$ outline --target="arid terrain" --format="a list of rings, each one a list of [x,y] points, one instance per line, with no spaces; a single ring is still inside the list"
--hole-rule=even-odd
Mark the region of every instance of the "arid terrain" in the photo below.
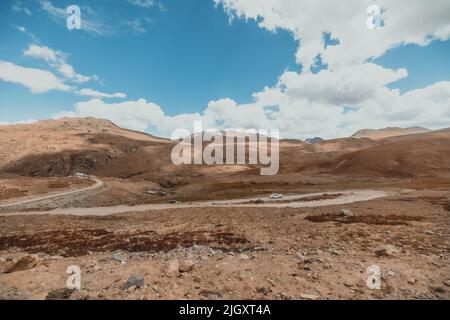
[[[29,125],[0,126],[0,299],[362,299],[450,299],[450,129],[431,131],[418,127],[359,131],[353,137],[309,143],[292,139],[280,141],[280,172],[274,176],[260,176],[259,165],[175,166],[169,156],[175,142],[142,133],[122,129],[107,120],[67,118],[37,122]],[[82,289],[73,291],[66,288],[67,268],[72,265],[80,266]],[[369,289],[367,267],[378,265],[381,271],[381,289]],[[272,193],[282,193],[282,199],[269,199]]]

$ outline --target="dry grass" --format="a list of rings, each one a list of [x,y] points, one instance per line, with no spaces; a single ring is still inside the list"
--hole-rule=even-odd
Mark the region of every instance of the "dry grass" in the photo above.
[[[350,217],[346,217],[340,214],[335,214],[327,213],[327,214],[308,216],[305,219],[309,221],[318,223],[331,222],[335,222],[339,223],[346,224],[362,223],[372,225],[407,225],[411,221],[422,221],[424,218],[416,216],[396,215],[363,215]]]

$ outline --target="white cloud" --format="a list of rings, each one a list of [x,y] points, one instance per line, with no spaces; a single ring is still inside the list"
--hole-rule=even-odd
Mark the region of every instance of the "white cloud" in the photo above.
[[[413,90],[401,95],[398,90],[391,90],[385,87],[379,87],[371,91],[363,90],[367,95],[358,96],[358,102],[352,112],[344,112],[347,103],[337,104],[330,103],[327,99],[309,99],[298,95],[292,88],[297,88],[305,79],[300,75],[288,84],[281,80],[275,88],[267,88],[263,91],[255,94],[255,102],[241,105],[230,99],[224,99],[210,102],[205,110],[201,113],[179,115],[172,117],[165,117],[155,133],[168,137],[174,129],[184,128],[192,131],[194,121],[203,120],[205,128],[217,128],[221,129],[232,128],[280,129],[281,136],[285,138],[299,138],[304,139],[309,137],[318,136],[329,138],[348,136],[358,130],[365,128],[380,128],[390,126],[408,127],[417,125],[435,129],[450,126],[450,82],[440,82],[422,89]],[[320,86],[319,80],[315,79],[316,87],[313,91],[318,91],[325,88]]]
[[[44,46],[40,46],[33,44],[32,44],[24,51],[24,55],[43,59],[47,62],[57,62],[57,57],[61,54],[49,48]]]
[[[144,98],[136,101],[128,101],[120,103],[114,103],[110,104],[98,99],[93,99],[88,101],[77,103],[73,112],[63,112],[54,115],[54,118],[58,118],[66,116],[79,117],[93,117],[111,120],[118,125],[125,128],[143,131],[163,122],[164,114],[160,107],[153,103],[147,102]]]
[[[378,88],[401,79],[407,76],[407,72],[405,69],[395,70],[385,69],[373,63],[366,63],[359,65],[354,65],[336,70],[332,71],[324,70],[316,74],[308,73],[304,74],[300,74],[293,72],[287,72],[282,75],[279,83],[288,89],[284,92],[292,98],[304,98],[311,101],[336,105],[352,105],[360,103],[373,96]]]
[[[254,94],[254,102],[240,105],[231,99],[222,99],[209,102],[203,112],[170,116],[165,115],[159,106],[145,100],[131,101],[115,104],[108,104],[96,99],[77,104],[74,111],[56,115],[61,116],[95,117],[108,119],[124,127],[136,130],[147,131],[169,138],[174,130],[182,128],[192,131],[194,121],[203,120],[204,129],[250,128],[263,129],[279,129],[282,138],[306,138],[316,136],[331,138],[347,136],[362,128],[380,128],[390,126],[404,127],[417,125],[435,129],[450,126],[450,81],[437,83],[422,89],[414,90],[402,94],[397,90],[390,90],[386,85],[407,75],[405,70],[389,70],[373,64],[363,64],[338,71],[325,71],[315,74],[301,74],[286,72],[280,77],[276,86],[268,88]],[[373,82],[364,80],[364,76],[371,78]],[[346,107],[350,107],[351,112],[345,112]]]
[[[86,96],[98,98],[126,98],[126,94],[122,93],[118,93],[110,94],[105,93],[90,89],[84,88],[78,91],[79,94],[83,96]]]
[[[297,54],[297,61],[304,66],[304,71],[308,71],[318,55],[322,55],[322,60],[332,68],[362,63],[371,57],[378,57],[382,55],[389,49],[407,43],[426,45],[435,39],[448,39],[450,35],[450,22],[449,18],[450,4],[449,0],[435,0],[432,5],[424,0],[380,0],[376,3],[385,9],[383,16],[385,21],[385,27],[379,30],[369,30],[366,26],[367,15],[365,10],[374,2],[370,0],[346,0],[344,5],[341,1],[313,0],[213,0],[217,4],[221,4],[230,15],[250,19],[258,19],[260,27],[273,31],[279,28],[291,31],[300,44]],[[340,45],[324,47],[323,38],[323,33],[331,33],[332,38],[340,41]]]
[[[65,84],[52,73],[51,72],[39,69],[22,67],[7,61],[0,60],[0,79],[4,81],[23,85],[33,93],[44,93],[52,90],[69,91],[72,89]]]
[[[24,52],[24,55],[27,56],[45,60],[48,63],[53,67],[61,74],[66,78],[71,80],[77,83],[83,83],[88,81],[93,80],[93,77],[86,76],[76,73],[74,69],[71,65],[66,62],[66,55],[59,51],[54,50],[45,46],[40,46],[35,44],[31,44]]]
[[[95,117],[108,119],[121,126],[135,130],[148,131],[169,138],[174,130],[182,128],[192,131],[194,121],[202,120],[205,130],[212,128],[222,129],[235,128],[280,129],[281,136],[285,138],[306,138],[316,136],[331,138],[350,135],[356,131],[365,128],[380,128],[390,126],[408,127],[418,125],[436,129],[450,126],[450,81],[437,83],[422,89],[414,90],[402,94],[397,90],[392,90],[383,86],[405,75],[403,70],[387,70],[375,65],[361,65],[350,73],[353,78],[347,79],[348,83],[336,83],[336,87],[329,85],[335,76],[339,79],[343,75],[331,75],[320,73],[313,75],[301,75],[293,73],[286,73],[281,76],[277,85],[254,94],[254,103],[238,104],[231,99],[222,99],[210,102],[202,113],[182,114],[167,117],[159,106],[142,99],[137,101],[109,104],[97,99],[75,104],[75,110],[58,114],[54,116]],[[377,85],[373,86],[370,82],[357,84],[358,74],[362,74],[370,69]],[[353,107],[350,112],[344,112],[345,107]],[[307,88],[303,88],[304,82],[310,82]],[[358,86],[358,91],[347,90]],[[306,95],[298,90],[306,90]],[[342,100],[336,104],[334,100]]]
[[[27,32],[27,29],[25,27],[21,26],[16,26],[17,30],[23,33]]]

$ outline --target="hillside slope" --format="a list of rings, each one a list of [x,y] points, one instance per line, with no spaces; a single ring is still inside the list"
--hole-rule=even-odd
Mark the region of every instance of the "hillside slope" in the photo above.
[[[0,170],[21,175],[40,176],[66,176],[78,171],[91,173],[101,166],[114,159],[138,152],[146,147],[164,146],[172,143],[168,140],[159,138],[146,134],[120,128],[110,121],[91,118],[80,119],[76,118],[64,118],[57,120],[49,120],[39,121],[32,124],[0,126]]]
[[[242,165],[238,166],[173,166],[170,156],[174,142],[142,133],[121,129],[109,121],[90,118],[82,119],[67,119],[41,121],[28,125],[0,126],[0,171],[27,176],[67,176],[76,172],[83,172],[103,177],[109,177],[153,181],[170,186],[224,178],[231,175],[241,182],[250,179],[259,178],[259,166]],[[426,175],[441,175],[450,173],[450,129],[437,131],[395,136],[381,139],[357,138],[334,139],[311,144],[296,140],[280,140],[280,175],[287,174],[290,180],[301,179],[305,176],[325,175],[403,178]],[[264,178],[276,182],[281,176]]]
[[[401,136],[384,139],[377,145],[345,154],[337,158],[330,166],[331,172],[339,174],[361,175],[368,176],[401,177],[410,177],[428,175],[441,176],[450,174],[450,129],[446,129],[427,133]]]

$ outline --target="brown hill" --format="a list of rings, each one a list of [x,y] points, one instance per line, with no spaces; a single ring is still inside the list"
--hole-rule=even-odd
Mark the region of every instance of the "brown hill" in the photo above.
[[[142,133],[120,128],[110,121],[91,118],[64,118],[57,120],[45,120],[26,125],[16,125],[0,126],[0,170],[23,175],[40,176],[66,176],[78,171],[90,173],[114,159],[122,158],[148,147],[160,147],[171,145],[171,141]]]
[[[255,192],[259,189],[253,183],[273,185],[300,184],[306,181],[345,181],[345,177],[384,178],[397,178],[430,175],[436,176],[449,175],[450,168],[450,129],[410,135],[390,137],[376,140],[365,138],[349,138],[329,140],[313,144],[308,144],[299,140],[280,140],[280,172],[277,176],[263,177],[259,175],[259,166],[242,165],[224,166],[176,166],[171,163],[170,155],[174,142],[142,133],[119,128],[110,121],[88,118],[86,119],[65,119],[41,121],[28,125],[0,126],[0,172],[12,173],[26,176],[67,176],[76,172],[83,172],[103,177],[117,178],[156,182],[165,188],[184,187],[194,190],[213,188],[239,188],[244,185]]]
[[[427,175],[440,176],[448,176],[450,173],[450,129],[442,130],[420,134],[391,137],[383,140],[377,145],[345,154],[337,158],[330,166],[331,172],[339,174],[343,174],[371,176],[398,177],[414,177]]]

